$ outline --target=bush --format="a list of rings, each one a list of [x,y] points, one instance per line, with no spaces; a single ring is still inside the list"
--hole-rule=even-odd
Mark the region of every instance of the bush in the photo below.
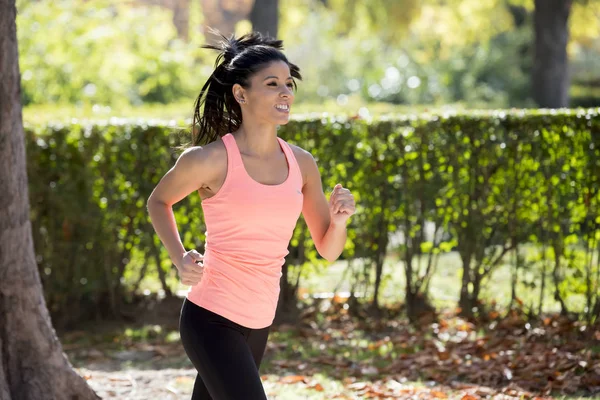
[[[560,299],[577,292],[597,297],[596,267],[573,256],[575,249],[594,247],[600,238],[600,183],[600,109],[550,111],[500,111],[442,115],[405,116],[372,120],[311,117],[295,120],[280,129],[281,137],[310,151],[318,161],[326,192],[339,182],[350,188],[357,198],[358,210],[351,223],[345,258],[359,257],[376,267],[389,248],[388,233],[402,231],[406,239],[400,249],[407,264],[414,257],[458,249],[463,263],[463,305],[476,304],[482,286],[504,255],[527,242],[550,248],[556,256],[547,260],[553,272]],[[113,120],[106,123],[79,123],[26,127],[32,222],[36,252],[50,310],[57,315],[73,320],[106,304],[116,308],[126,295],[121,279],[132,266],[132,253],[139,254],[139,260],[164,268],[171,265],[148,220],[145,201],[163,174],[173,165],[177,155],[172,149],[185,141],[174,124],[163,122]],[[199,197],[193,193],[174,207],[185,248],[203,248],[204,230]],[[288,264],[313,262],[317,257],[302,223],[295,232]],[[448,235],[430,238],[425,231],[425,222],[432,222]]]

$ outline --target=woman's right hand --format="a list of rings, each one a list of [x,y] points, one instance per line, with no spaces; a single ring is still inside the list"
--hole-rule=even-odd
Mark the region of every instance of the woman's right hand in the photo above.
[[[182,259],[177,267],[180,279],[183,284],[193,286],[197,284],[202,279],[204,267],[202,262],[205,256],[194,250],[190,250],[183,254]]]

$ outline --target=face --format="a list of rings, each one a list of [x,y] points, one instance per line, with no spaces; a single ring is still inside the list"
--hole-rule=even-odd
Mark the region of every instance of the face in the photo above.
[[[235,96],[238,101],[243,100],[240,103],[243,112],[244,118],[255,118],[263,122],[278,125],[286,124],[289,120],[290,111],[294,100],[293,85],[293,79],[291,76],[289,66],[284,61],[275,61],[267,65],[252,76],[248,85],[245,89],[239,85],[234,85],[233,90]]]

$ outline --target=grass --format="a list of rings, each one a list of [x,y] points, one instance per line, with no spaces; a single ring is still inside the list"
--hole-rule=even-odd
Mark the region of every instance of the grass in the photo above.
[[[462,271],[462,262],[457,252],[450,252],[440,256],[437,270],[433,276],[430,287],[430,293],[433,304],[437,307],[453,307],[457,304],[460,292]],[[347,291],[351,288],[349,279],[341,280],[348,263],[344,261],[339,261],[319,271],[302,277],[301,286],[307,293],[331,292],[333,288],[339,286],[339,291]],[[386,304],[395,303],[403,301],[405,294],[405,284],[404,263],[395,256],[389,256],[384,263],[382,288],[381,289],[382,303]],[[499,308],[503,308],[509,305],[511,294],[511,266],[507,255],[503,262],[491,275],[485,283],[482,293],[481,298],[485,300],[495,300]],[[527,305],[533,304],[536,308],[539,301],[539,288],[531,289],[520,283],[517,288],[518,297]],[[543,309],[547,312],[555,312],[560,310],[559,303],[553,300],[553,289],[550,277],[547,277]],[[578,310],[583,309],[583,300],[582,296],[574,294],[567,297],[566,302],[571,309]],[[526,247],[524,251],[531,256],[537,251],[532,247]],[[368,299],[372,296],[372,284],[367,294]],[[530,277],[540,275],[529,271]],[[371,276],[371,284],[375,277]]]
[[[440,256],[437,269],[432,278],[429,293],[433,304],[437,309],[457,307],[461,284],[462,262],[457,252],[450,252]],[[351,290],[351,275],[345,272],[350,263],[342,260],[323,267],[310,267],[303,273],[300,283],[300,294],[308,296],[321,295],[330,296],[335,287],[339,293]],[[480,298],[487,302],[494,300],[500,310],[506,308],[510,302],[511,292],[511,255],[505,257],[503,261],[484,283]],[[380,303],[388,305],[402,303],[405,296],[405,282],[404,263],[395,256],[390,254],[384,264]],[[521,279],[517,287],[517,297],[528,307],[532,305],[536,311],[539,301],[539,286],[533,289],[522,283],[522,277],[526,276],[529,280],[538,279],[540,272],[531,270],[520,272]],[[162,289],[155,267],[151,264],[139,288],[148,294],[158,292]],[[544,312],[560,312],[560,306],[553,296],[553,285],[551,275],[547,276],[543,308]],[[581,294],[572,293],[566,297],[565,301],[570,310],[581,311],[585,307],[585,297]],[[136,280],[142,263],[148,261],[134,254],[131,260],[131,271],[126,277],[126,284],[130,284]],[[168,275],[168,284],[182,295],[189,287],[179,284],[174,267]],[[371,273],[370,283],[365,297],[370,300],[373,294],[374,274]],[[523,251],[529,256],[533,256],[537,250],[531,246],[526,246]],[[167,263],[163,267],[168,268]]]

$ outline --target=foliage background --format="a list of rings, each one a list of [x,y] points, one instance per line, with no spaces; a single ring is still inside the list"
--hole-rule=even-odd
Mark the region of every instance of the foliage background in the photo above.
[[[452,105],[481,108],[533,106],[529,93],[532,50],[532,3],[528,1],[508,3],[498,0],[427,2],[377,0],[367,7],[363,2],[319,1],[282,0],[280,6],[280,37],[284,40],[289,58],[301,66],[306,79],[301,83],[298,101],[314,105],[333,104],[354,112],[361,106],[374,102],[411,105]],[[189,34],[186,40],[177,36],[170,11],[141,1],[124,3],[106,0],[74,1],[37,1],[19,0],[18,26],[24,105],[97,105],[100,111],[109,106],[118,116],[120,107],[153,103],[181,105],[181,116],[189,116],[194,97],[211,70],[214,55],[199,46],[211,39],[202,25],[204,19],[200,1],[189,1]],[[573,105],[597,105],[600,51],[599,26],[600,2],[574,3],[570,21],[571,37],[569,48],[573,80],[571,92]],[[236,24],[237,34],[249,31],[251,26],[246,19]]]

